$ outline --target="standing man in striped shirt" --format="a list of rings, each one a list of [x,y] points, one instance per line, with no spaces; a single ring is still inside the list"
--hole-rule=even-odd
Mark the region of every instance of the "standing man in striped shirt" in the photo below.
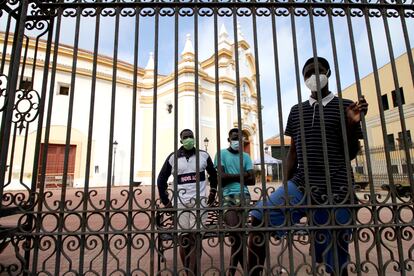
[[[176,200],[178,209],[177,216],[177,228],[183,231],[180,235],[180,256],[185,269],[185,275],[196,275],[198,270],[197,265],[197,258],[201,258],[202,249],[196,250],[196,232],[186,232],[186,230],[199,230],[198,225],[199,218],[196,215],[196,209],[199,205],[201,207],[212,206],[215,200],[217,189],[217,173],[210,156],[206,151],[199,150],[199,185],[197,188],[197,174],[196,149],[194,146],[194,133],[189,129],[183,129],[180,134],[180,141],[183,145],[177,150],[177,189],[174,193],[173,200]],[[167,208],[173,208],[172,201],[169,199],[167,190],[168,186],[167,182],[170,175],[174,175],[174,167],[175,158],[173,152],[167,158],[158,176],[157,183],[160,199],[163,205]],[[205,227],[204,226],[208,216],[208,211],[200,211],[201,221],[201,227]],[[206,170],[209,176],[210,188],[208,197],[206,199],[207,185]],[[197,192],[199,196],[201,202],[197,203]]]
[[[291,143],[287,157],[284,176],[287,182],[271,194],[265,203],[259,202],[256,209],[251,212],[253,226],[263,226],[264,215],[268,216],[269,224],[274,227],[288,226],[298,223],[302,217],[307,217],[308,224],[322,228],[311,233],[311,241],[315,250],[315,262],[325,264],[327,273],[343,276],[347,275],[347,265],[349,257],[348,248],[351,233],[350,229],[338,230],[327,230],[325,226],[340,225],[352,225],[351,211],[349,208],[333,207],[338,205],[349,204],[354,194],[352,187],[355,182],[351,171],[348,179],[346,154],[350,160],[354,159],[359,149],[359,139],[363,138],[360,124],[361,114],[367,112],[368,105],[363,96],[357,103],[343,98],[341,105],[339,98],[329,91],[328,84],[328,79],[331,73],[328,61],[318,56],[316,64],[313,57],[305,62],[302,72],[306,86],[310,89],[311,93],[309,100],[293,106],[288,118],[285,134],[291,137]],[[249,267],[256,276],[262,271],[265,257],[264,242],[263,244],[264,233],[251,232],[249,242]],[[326,146],[323,142],[318,97],[320,96],[323,112],[321,113],[325,124]],[[341,111],[345,119],[345,128],[348,147],[344,146],[344,138],[341,122]],[[280,237],[284,235],[284,231],[275,231],[275,236]],[[299,206],[310,204],[320,208],[305,208]],[[297,206],[289,208],[275,208],[275,206]],[[317,87],[317,78],[319,78],[320,92]],[[323,157],[326,148],[327,160]],[[289,202],[285,201],[287,194]],[[291,219],[285,220],[286,215]],[[319,74],[315,73],[318,67]]]

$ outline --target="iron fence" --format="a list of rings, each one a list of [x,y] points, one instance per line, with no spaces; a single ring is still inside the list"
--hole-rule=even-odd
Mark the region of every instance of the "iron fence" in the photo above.
[[[390,149],[389,155],[391,160],[391,172],[393,180],[395,184],[399,184],[405,186],[409,186],[409,182],[408,167],[403,150],[403,146],[398,144],[391,144]],[[386,156],[385,148],[381,146],[369,149],[370,157],[372,161],[372,168],[371,168],[373,175],[374,187],[379,188],[385,184],[385,185],[389,184],[389,180],[387,172],[387,168],[385,154]],[[365,154],[361,151],[357,156],[353,163],[357,178],[361,181],[368,181],[368,176],[366,173],[365,164]],[[410,142],[409,149],[411,155],[413,152],[413,146]]]
[[[234,272],[241,275],[257,275],[260,267],[265,275],[349,275],[409,275],[413,273],[413,167],[400,164],[396,170],[405,172],[402,179],[395,178],[395,159],[412,165],[412,149],[409,134],[412,124],[414,71],[412,42],[414,10],[411,1],[37,1],[2,0],[0,4],[1,33],[0,96],[1,127],[0,166],[0,274],[91,275],[223,275]],[[297,142],[301,142],[301,160],[304,173],[303,198],[298,206],[286,200],[265,211],[261,224],[254,224],[249,213],[258,201],[271,202],[269,195],[280,187],[287,187],[288,182],[266,182],[266,170],[261,170],[260,182],[248,187],[251,201],[241,192],[241,205],[230,207],[225,205],[223,172],[221,148],[228,148],[228,131],[235,126],[239,131],[239,142],[252,160],[260,158],[261,168],[265,166],[263,141],[265,135],[280,133],[281,158],[285,166],[288,154],[283,135],[290,107],[308,99],[308,89],[304,88],[301,73],[304,60],[319,55],[327,57],[331,65],[330,89],[338,96],[340,109],[344,107],[346,97],[356,101],[364,94],[369,103],[369,112],[361,115],[363,154],[352,160],[345,112],[341,112],[333,128],[329,117],[324,117],[324,103],[319,95],[313,115],[319,117],[321,151],[318,158],[323,161],[326,189],[321,201],[314,199],[315,189],[309,177],[315,170],[306,137],[305,105],[298,105],[300,115]],[[196,150],[195,194],[191,210],[179,204],[181,187],[177,179],[180,130],[190,128],[194,131]],[[216,160],[218,173],[217,203],[205,208],[206,197],[202,193],[200,161],[203,148]],[[195,272],[187,271],[180,259],[180,243],[184,248],[178,215],[182,211],[190,211],[195,218],[194,228],[185,231],[195,235],[195,257]],[[330,174],[336,170],[330,155],[329,135],[340,133],[347,184],[341,189],[343,197],[332,190]],[[172,155],[174,176],[168,191],[174,203],[164,210],[157,192],[157,176],[170,151]],[[388,141],[391,134],[401,133],[402,148],[390,149]],[[367,189],[354,184],[353,166],[364,175]],[[275,210],[282,212],[285,216],[281,224],[273,225],[269,213]],[[237,211],[239,224],[229,226],[225,214]],[[56,188],[47,187],[49,174],[61,176]],[[246,168],[240,167],[240,188],[247,184]],[[382,179],[388,190],[376,190],[380,170]],[[262,254],[268,257],[262,265],[250,266]],[[397,189],[401,179],[409,189],[402,195]],[[338,210],[346,210],[348,219],[344,222],[338,219]],[[241,261],[237,267],[229,265],[229,260],[237,255]],[[230,250],[238,237],[240,244],[237,252]],[[315,217],[321,212],[327,214],[323,223]],[[208,226],[202,218],[206,211],[209,217]],[[299,213],[304,214],[300,221],[292,219]],[[386,96],[392,92],[393,108]],[[386,146],[379,153],[375,148],[381,144]],[[240,150],[239,165],[243,165],[243,156]]]

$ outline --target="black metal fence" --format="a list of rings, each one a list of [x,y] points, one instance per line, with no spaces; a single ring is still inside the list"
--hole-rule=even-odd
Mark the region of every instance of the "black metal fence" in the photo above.
[[[391,162],[391,172],[394,183],[409,187],[409,180],[408,167],[403,150],[403,146],[398,144],[392,144],[389,149],[389,154]],[[381,186],[389,184],[389,180],[387,171],[386,156],[385,148],[381,146],[378,147],[370,148],[369,152],[372,164],[371,167],[374,183],[374,187],[381,188]],[[369,180],[366,168],[366,158],[365,153],[361,151],[354,160],[353,164],[355,172],[355,176],[360,181],[366,182]],[[413,146],[410,142],[409,149],[411,155],[413,152]],[[410,168],[413,168],[412,164]]]
[[[189,232],[195,235],[196,275],[224,275],[237,268],[228,264],[236,254],[241,257],[236,274],[255,275],[260,267],[265,275],[292,275],[413,275],[413,202],[414,188],[413,175],[412,158],[411,138],[414,73],[413,56],[414,10],[412,1],[70,1],[26,1],[2,0],[0,4],[1,33],[0,96],[1,129],[0,164],[0,274],[69,275],[184,275],[186,271],[180,259],[181,230],[176,217],[170,215],[187,209],[178,204],[181,187],[174,179],[169,189],[170,198],[176,199],[169,209],[163,210],[157,192],[157,175],[167,155],[180,147],[179,131],[188,127],[194,130],[197,153],[204,149],[217,158],[219,172],[217,203],[204,208],[205,196],[201,194],[200,167],[196,171],[196,191],[192,210],[196,224]],[[308,178],[315,171],[306,141],[304,106],[299,105],[299,137],[304,171],[303,200],[297,205],[284,201],[264,212],[277,210],[283,214],[283,221],[275,226],[270,223],[272,218],[266,215],[260,224],[252,224],[249,213],[258,201],[269,202],[271,192],[288,183],[267,182],[264,169],[257,185],[248,187],[252,201],[248,202],[242,192],[241,205],[230,207],[224,205],[221,148],[228,148],[227,133],[233,126],[240,130],[239,141],[252,160],[259,159],[265,167],[263,137],[280,133],[282,161],[286,164],[287,152],[283,135],[290,108],[299,102],[306,101],[310,94],[303,84],[301,72],[304,60],[320,55],[327,57],[331,64],[330,89],[338,96],[340,108],[344,108],[343,99],[349,98],[355,101],[364,94],[369,103],[369,113],[361,115],[363,154],[351,162],[346,118],[342,112],[333,130],[331,120],[325,117],[322,98],[312,114],[320,117],[321,149],[319,160],[323,160],[327,191],[319,192]],[[340,144],[344,150],[343,165],[347,175],[341,197],[332,189],[330,174],[335,171],[331,164],[329,138],[333,132],[342,133]],[[389,147],[389,135],[398,133],[403,142],[396,150]],[[229,226],[225,215],[236,210],[239,224]],[[263,265],[250,266],[262,254],[267,257]],[[345,210],[348,219],[342,221],[337,218],[339,210]],[[384,100],[392,90],[394,108]],[[383,190],[378,189],[378,175],[388,188]],[[236,253],[230,249],[236,241],[238,236],[240,245]],[[321,211],[327,218],[321,222],[315,217]],[[408,189],[400,194],[398,184],[404,184]],[[54,175],[53,188],[49,185],[48,175]],[[241,187],[247,182],[241,169]],[[386,145],[380,153],[373,149],[380,145]],[[394,155],[405,161],[396,165]],[[201,219],[206,211],[209,217],[206,223]],[[174,154],[174,172],[179,155]],[[396,171],[405,176],[396,180]],[[293,220],[300,212],[302,220]],[[315,193],[324,200],[314,200]]]

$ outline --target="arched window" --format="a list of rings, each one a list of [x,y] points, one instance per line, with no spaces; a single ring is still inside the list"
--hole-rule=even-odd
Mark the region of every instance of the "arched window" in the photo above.
[[[241,89],[241,95],[242,103],[246,103],[249,104],[250,102],[250,92],[249,87],[246,82],[243,82]]]

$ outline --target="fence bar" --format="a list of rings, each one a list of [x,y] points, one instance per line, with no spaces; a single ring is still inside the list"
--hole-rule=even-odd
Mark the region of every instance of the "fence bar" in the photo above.
[[[408,146],[408,141],[404,113],[401,100],[399,80],[397,75],[397,71],[395,63],[395,59],[391,40],[389,27],[387,18],[388,14],[385,12],[383,20],[387,43],[391,66],[394,84],[395,85],[396,97],[398,105],[398,108],[401,125],[401,129],[403,134],[405,156],[407,161],[408,178],[411,187],[412,195],[414,195],[414,183],[413,179],[410,154]],[[406,270],[405,266],[404,255],[402,245],[402,227],[396,226],[394,230],[397,238],[397,242],[399,262],[399,268],[402,276],[406,276]],[[399,217],[395,215],[394,220],[397,225],[399,222]],[[393,212],[398,213],[398,209],[393,205]],[[397,192],[392,198],[394,203],[394,196],[397,196]]]
[[[13,111],[17,85],[18,71],[20,60],[25,24],[28,7],[28,2],[24,1],[21,4],[19,18],[16,24],[16,30],[14,35],[12,52],[10,60],[9,73],[8,72],[9,79],[7,83],[7,101],[6,108],[3,114],[0,131],[0,137],[2,137],[0,151],[0,198],[3,198],[3,190],[5,181],[7,158],[8,160],[8,153],[11,129]],[[0,201],[0,208],[2,207],[3,201]]]
[[[223,195],[221,174],[222,170],[221,155],[221,137],[220,133],[221,129],[220,124],[220,84],[219,67],[218,44],[218,10],[214,10],[214,16],[213,14],[214,22],[214,59],[215,73],[214,77],[215,83],[215,94],[216,134],[216,139],[217,151],[216,158],[218,174],[218,192],[217,196],[220,207],[223,202]],[[218,215],[218,219],[219,249],[219,255],[221,260],[225,259],[224,258],[224,235],[223,231],[221,231],[224,224],[224,216],[221,210]],[[220,270],[222,276],[226,275],[224,264],[224,262],[220,262]]]
[[[412,258],[410,254],[414,187],[412,156],[414,147],[410,140],[412,100],[408,95],[414,82],[411,29],[414,10],[408,3],[338,1],[301,2],[297,0],[287,1],[202,2],[198,0],[159,2],[138,1],[116,2],[31,2],[3,2],[1,60],[0,197],[1,219],[0,248],[6,240],[10,245],[1,252],[0,274],[121,274],[170,275],[187,274],[188,267],[181,262],[181,236],[184,230],[195,237],[194,246],[187,259],[196,257],[195,274],[226,274],[256,275],[260,270],[264,274],[319,275],[325,273],[335,275],[376,273],[381,276],[393,273],[409,275]],[[305,54],[316,60],[317,55],[327,56],[335,73],[336,104],[341,111],[349,104],[348,98],[361,97],[366,88],[371,113],[361,116],[363,148],[353,161],[354,138],[347,135],[347,113],[338,111],[335,123],[344,152],[342,171],[344,192],[337,197],[330,147],[331,122],[323,103],[321,93],[317,94],[318,122],[320,174],[326,181],[326,198],[318,199],[313,182],[313,147],[305,142],[310,138],[307,127],[308,109],[303,103],[309,97],[301,72]],[[227,132],[235,126],[239,132],[239,151],[234,165],[240,168],[240,205],[227,207],[224,203],[221,147],[227,148]],[[180,202],[180,193],[186,189],[179,183],[180,127],[193,128],[196,144],[194,205],[190,210]],[[295,204],[289,200],[287,166],[289,144],[284,132],[288,107],[297,103],[297,131],[290,144],[303,151],[297,157],[303,177],[303,199]],[[212,136],[211,158],[216,156],[218,175],[218,206],[204,206],[201,177],[204,133]],[[157,193],[157,176],[166,152],[173,151],[173,172],[167,190],[172,205],[165,209]],[[260,184],[249,188],[252,202],[244,192],[245,180],[244,149],[261,167]],[[282,182],[267,183],[267,155],[264,147],[270,145],[273,157],[282,158]],[[255,208],[256,200],[272,205],[264,210],[261,223],[255,226],[249,219],[249,211]],[[250,237],[263,239],[262,249],[256,257],[266,256],[265,264],[251,267],[247,260],[257,252]],[[196,219],[193,229],[181,230],[178,213],[189,210]],[[183,31],[194,35],[191,53],[181,52]],[[30,94],[39,101],[25,102],[33,117],[22,118],[19,104]],[[270,203],[270,192],[284,187],[284,202],[280,205]],[[16,224],[6,228],[14,233],[3,235],[3,218],[8,210],[17,210],[14,216],[5,218]],[[276,210],[285,216],[279,227],[272,224],[271,212]],[[385,104],[384,95],[392,84],[394,108]],[[350,219],[343,224],[337,216],[337,209],[346,209]],[[115,140],[125,141],[126,151],[120,150],[115,161]],[[380,57],[376,44],[379,36],[388,49]],[[150,61],[154,66],[142,67],[142,56],[151,50]],[[62,82],[70,83],[68,97],[62,96]],[[326,212],[327,222],[320,224],[317,213]],[[49,189],[53,177],[60,181],[58,189]],[[165,99],[173,111],[166,115],[163,106]],[[399,144],[389,142],[400,129]],[[72,158],[74,144],[77,148],[76,163]],[[233,223],[227,216],[229,210],[234,212]],[[361,176],[367,180],[367,188],[362,187]],[[316,78],[317,89],[322,92],[321,82]],[[342,253],[342,240],[349,250]],[[393,27],[402,32],[393,37]],[[208,223],[203,222],[205,211],[209,216]],[[318,250],[323,238],[325,251]],[[269,132],[277,139],[265,139]],[[114,188],[115,171],[119,187]],[[242,33],[241,26],[248,26],[248,31]],[[244,147],[246,133],[250,144]],[[172,60],[166,57],[174,50]],[[116,160],[122,164],[115,170]],[[299,212],[303,220],[295,219]],[[316,68],[316,76],[323,72]]]
[[[158,54],[159,46],[158,48],[159,32],[159,14],[160,10],[157,8],[155,11],[155,21],[154,50],[154,68],[153,91],[153,128],[152,137],[153,141],[157,141],[157,106],[158,84]],[[155,173],[156,167],[156,147],[152,147],[152,168],[151,177],[152,181],[151,196],[151,230],[154,231],[155,229],[155,217],[156,215],[154,210],[155,206],[155,195],[156,177]],[[155,245],[153,241],[155,241],[155,236],[154,232],[151,232],[151,240],[150,242],[151,246],[150,259],[150,263],[154,263],[154,251]],[[154,269],[151,265],[150,271],[150,275],[154,275]]]
[[[178,54],[179,48],[179,11],[180,11],[177,7],[175,10],[175,14],[174,47],[174,107],[175,105],[174,112],[174,177],[172,199],[174,199],[174,208],[177,208],[178,204],[178,154],[178,138],[180,130],[178,129],[179,105],[178,97],[179,93],[179,58]],[[176,274],[177,272],[177,268],[178,260],[177,255],[178,249],[176,245],[179,245],[178,235],[174,234],[173,237],[173,245],[175,245],[173,249],[173,260],[174,268],[173,273]],[[177,230],[178,222],[177,215],[173,219],[174,226],[174,230]]]
[[[97,9],[96,14],[95,26],[94,41],[93,60],[92,75],[91,92],[91,96],[89,110],[88,135],[88,141],[86,153],[86,164],[90,164],[85,167],[85,184],[83,192],[83,202],[82,206],[83,210],[81,231],[82,233],[80,243],[79,273],[81,276],[84,272],[84,266],[86,238],[85,233],[87,229],[87,214],[89,198],[89,184],[90,170],[92,145],[95,107],[96,87],[97,69],[98,57],[99,45],[100,29],[101,9]]]

